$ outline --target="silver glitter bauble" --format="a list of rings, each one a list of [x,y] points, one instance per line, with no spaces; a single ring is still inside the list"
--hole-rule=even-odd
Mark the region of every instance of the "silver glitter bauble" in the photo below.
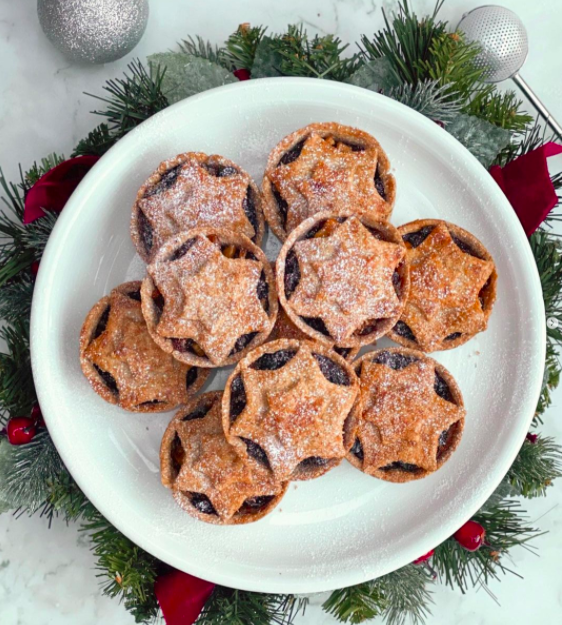
[[[140,40],[146,28],[149,13],[148,0],[38,0],[38,16],[43,30],[52,43],[66,56],[72,61],[96,64],[110,62],[122,57],[133,49]]]

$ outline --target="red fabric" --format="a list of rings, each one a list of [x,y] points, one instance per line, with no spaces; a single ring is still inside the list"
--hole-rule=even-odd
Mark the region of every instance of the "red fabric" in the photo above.
[[[157,578],[154,588],[156,596],[161,608],[167,625],[192,625],[198,617],[216,584],[211,583],[177,570],[174,570]]]
[[[98,160],[99,156],[80,156],[63,162],[46,173],[34,184],[27,194],[25,201],[23,223],[28,224],[43,216],[46,211],[60,212],[71,195],[83,178]]]
[[[557,202],[557,197],[547,167],[547,158],[562,153],[562,145],[550,142],[528,153],[521,155],[503,168],[496,165],[490,168],[490,173],[504,192],[516,212],[527,235],[530,236],[542,223]]]
[[[247,80],[251,78],[251,74],[249,70],[247,69],[242,68],[235,70],[233,73],[236,78],[240,81]]]

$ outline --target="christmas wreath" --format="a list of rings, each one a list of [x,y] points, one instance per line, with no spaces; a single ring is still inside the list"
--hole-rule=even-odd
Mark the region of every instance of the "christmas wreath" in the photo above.
[[[547,352],[543,387],[531,431],[501,484],[476,515],[447,540],[407,566],[375,580],[332,592],[322,607],[343,622],[358,623],[381,614],[389,623],[422,622],[429,610],[431,585],[441,581],[464,592],[469,585],[482,585],[508,571],[506,559],[511,547],[529,543],[540,531],[528,523],[519,499],[545,496],[553,480],[562,474],[562,447],[537,432],[560,376],[560,347],[562,343],[562,246],[549,228],[558,217],[551,210],[560,202],[555,190],[562,187],[562,174],[548,176],[546,157],[562,151],[521,108],[521,103],[513,92],[502,93],[483,81],[483,70],[473,63],[480,50],[436,17],[442,1],[431,15],[419,19],[404,2],[395,15],[385,17],[385,26],[377,35],[361,37],[356,54],[344,54],[348,46],[332,35],[309,37],[301,27],[291,26],[283,34],[267,34],[265,28],[242,25],[219,49],[198,37],[180,42],[178,51],[152,55],[146,65],[136,60],[122,78],[108,81],[98,114],[105,119],[77,145],[69,160],[53,153],[21,174],[21,181],[11,184],[0,174],[6,208],[0,213],[0,315],[6,351],[0,354],[0,471],[0,512],[39,513],[50,523],[55,516],[77,523],[90,540],[104,584],[103,593],[120,598],[139,624],[153,621],[162,609],[168,623],[240,625],[290,624],[307,599],[287,595],[254,593],[216,586],[175,570],[145,552],[114,528],[89,502],[66,469],[51,440],[36,399],[30,363],[29,321],[34,282],[48,237],[68,197],[99,157],[133,128],[168,105],[196,93],[231,82],[273,76],[305,76],[346,82],[393,97],[437,122],[461,142],[487,167],[514,207],[529,237],[540,275],[548,323]]]

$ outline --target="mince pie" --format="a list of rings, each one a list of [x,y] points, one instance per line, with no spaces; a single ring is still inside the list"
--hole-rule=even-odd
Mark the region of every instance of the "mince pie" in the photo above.
[[[290,232],[303,221],[320,211],[366,213],[380,220],[388,219],[394,206],[396,191],[395,179],[390,172],[390,164],[385,153],[376,139],[364,131],[332,122],[311,124],[287,136],[274,148],[269,157],[263,181],[264,210],[267,221],[278,238],[284,241]]]
[[[418,351],[404,348],[390,348],[367,353],[354,364],[359,377],[362,411],[354,444],[348,456],[349,461],[364,472],[375,477],[392,482],[405,482],[425,477],[438,469],[448,460],[459,443],[463,432],[465,413],[462,395],[452,375],[440,364]]]
[[[221,156],[194,152],[189,152],[164,161],[140,189],[132,213],[131,234],[138,253],[145,262],[151,262],[161,245],[171,236],[194,227],[212,227],[229,229],[246,236],[259,245],[263,236],[264,224],[259,190],[248,174],[233,162]]]
[[[143,282],[141,291],[143,312],[151,336],[161,348],[179,360],[188,364],[205,367],[218,367],[236,362],[252,349],[266,340],[275,322],[278,306],[273,273],[265,254],[245,236],[228,231],[211,228],[198,228],[173,236],[161,247],[153,261],[147,268],[148,275]]]
[[[451,349],[466,342],[476,334],[486,329],[496,296],[497,275],[493,259],[478,239],[464,229],[444,221],[427,219],[414,221],[400,227],[399,232],[405,242],[410,269],[410,293],[403,313],[391,332],[390,337],[401,345],[428,352]]]
[[[172,490],[177,503],[193,517],[206,522],[223,525],[243,524],[255,521],[266,515],[279,503],[287,488],[287,484],[278,482],[261,472],[255,472],[243,461],[226,441],[222,426],[221,407],[222,391],[208,392],[193,399],[175,415],[165,432],[162,440],[160,455],[162,484]]]
[[[406,256],[406,249],[395,227],[386,222],[380,222],[366,215],[353,215],[339,216],[328,213],[320,213],[306,221],[293,231],[283,246],[276,263],[276,275],[280,302],[294,324],[307,335],[327,345],[348,348],[354,348],[371,343],[388,332],[400,318],[409,291],[409,277]]]
[[[267,343],[249,353],[239,364],[228,379],[223,397],[223,426],[228,440],[247,464],[278,481],[311,479],[320,476],[341,462],[355,440],[356,419],[360,409],[357,378],[351,366],[340,356],[320,344],[307,341],[281,339]]]
[[[187,401],[203,384],[208,374],[206,370],[181,363],[162,351],[151,338],[141,311],[140,291],[141,281],[122,284],[114,289],[94,306],[87,316],[81,331],[80,342],[80,357],[82,369],[93,388],[103,399],[126,410],[134,412],[160,412],[169,410]]]

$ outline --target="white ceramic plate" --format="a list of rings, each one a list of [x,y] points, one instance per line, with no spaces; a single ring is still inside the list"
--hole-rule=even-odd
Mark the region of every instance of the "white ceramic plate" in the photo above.
[[[52,235],[41,264],[32,310],[32,353],[35,381],[48,428],[66,465],[87,496],[114,525],[143,548],[177,568],[227,586],[258,591],[299,593],[328,590],[362,582],[403,566],[447,538],[481,506],[509,468],[525,436],[537,402],[544,368],[545,326],[542,292],[534,260],[520,223],[498,186],[470,153],[434,123],[394,101],[362,89],[329,81],[284,78],[250,81],[210,91],[174,105],[141,125],[112,148],[86,177],[65,208]],[[129,238],[130,211],[138,188],[161,161],[183,151],[195,150],[221,154],[236,161],[260,183],[268,152],[288,133],[314,121],[335,121],[359,127],[375,135],[389,155],[397,180],[398,196],[392,220],[395,226],[420,217],[448,219],[473,233],[490,249],[499,270],[498,297],[488,330],[458,349],[435,355],[456,376],[465,398],[468,413],[464,435],[458,450],[442,469],[426,479],[402,485],[386,483],[360,473],[345,462],[320,479],[292,484],[278,509],[258,523],[235,527],[218,527],[193,520],[179,509],[159,479],[159,443],[170,414],[136,416],[106,403],[93,392],[80,370],[77,341],[84,317],[92,305],[119,283],[143,276],[144,269]],[[278,249],[278,243],[270,233],[266,251],[273,257]],[[217,373],[210,387],[222,388],[227,372]]]

